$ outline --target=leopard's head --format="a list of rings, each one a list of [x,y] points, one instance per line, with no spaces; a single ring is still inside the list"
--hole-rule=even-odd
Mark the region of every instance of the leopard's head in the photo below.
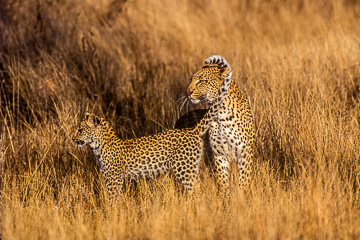
[[[210,103],[211,103],[215,100],[219,93],[219,89],[225,77],[231,72],[231,68],[227,65],[225,66],[217,64],[206,64],[191,77],[191,83],[187,90],[187,95],[191,102],[196,104],[203,100],[205,100]]]
[[[84,118],[80,123],[78,128],[72,140],[79,146],[88,145],[92,143],[102,137],[105,134],[101,134],[108,128],[109,128],[109,123],[105,120],[91,113],[86,113]]]

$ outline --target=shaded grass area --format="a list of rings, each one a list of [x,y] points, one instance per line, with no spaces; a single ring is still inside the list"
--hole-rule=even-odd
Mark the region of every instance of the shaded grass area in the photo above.
[[[300,239],[356,239],[360,237],[359,183],[360,157],[360,31],[358,27],[360,4],[356,1],[226,1],[221,4],[215,1],[194,1],[178,2],[163,0],[152,3],[144,1],[12,1],[0,0],[0,237],[6,239],[104,239],[109,238],[174,239]],[[201,186],[193,197],[187,197],[180,193],[171,175],[147,182],[140,181],[136,190],[130,187],[122,202],[115,206],[105,202],[103,183],[92,153],[85,148],[79,149],[70,141],[75,127],[85,110],[105,117],[111,121],[120,138],[137,137],[159,132],[174,126],[176,119],[189,110],[205,106],[186,106],[180,110],[178,99],[184,95],[191,75],[202,65],[202,60],[213,54],[222,54],[234,69],[233,79],[249,97],[256,122],[256,155],[253,179],[248,193],[238,192],[236,185],[236,170],[232,170],[231,199],[225,199],[217,193],[214,180],[203,166]]]

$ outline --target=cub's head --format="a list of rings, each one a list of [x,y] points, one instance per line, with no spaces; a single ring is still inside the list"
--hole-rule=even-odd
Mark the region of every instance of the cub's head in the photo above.
[[[79,126],[72,140],[79,146],[84,146],[82,145],[90,144],[95,141],[104,134],[101,133],[103,132],[107,129],[109,128],[109,123],[105,120],[102,118],[95,116],[94,114],[86,113],[84,119],[81,121]]]
[[[231,72],[231,68],[227,65],[213,64],[206,64],[191,77],[191,82],[187,90],[187,95],[190,100],[194,103],[198,103],[202,100],[206,100],[207,102],[211,103],[215,100],[219,93],[219,89],[225,77]]]

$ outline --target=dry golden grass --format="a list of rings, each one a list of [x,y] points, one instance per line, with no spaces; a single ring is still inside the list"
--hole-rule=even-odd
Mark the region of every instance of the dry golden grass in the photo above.
[[[36,1],[0,0],[0,239],[249,239],[360,239],[360,66],[360,4],[355,0],[333,1],[212,1],[142,1],[98,1],[92,0]],[[256,121],[256,163],[250,189],[246,194],[237,191],[235,170],[232,175],[232,195],[229,201],[218,195],[213,179],[206,170],[202,171],[201,187],[191,199],[179,193],[171,177],[167,176],[146,183],[140,182],[137,190],[130,189],[119,205],[109,205],[105,200],[102,178],[96,167],[93,155],[85,148],[79,149],[70,141],[75,125],[84,111],[92,111],[111,120],[121,138],[148,135],[171,127],[180,114],[176,100],[184,94],[191,74],[201,66],[203,60],[213,54],[221,54],[230,62],[234,71],[234,80],[249,96]]]

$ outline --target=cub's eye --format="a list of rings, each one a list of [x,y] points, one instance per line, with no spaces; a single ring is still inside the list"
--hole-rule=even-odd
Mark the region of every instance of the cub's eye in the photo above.
[[[81,134],[83,131],[83,129],[78,129],[78,133]]]

